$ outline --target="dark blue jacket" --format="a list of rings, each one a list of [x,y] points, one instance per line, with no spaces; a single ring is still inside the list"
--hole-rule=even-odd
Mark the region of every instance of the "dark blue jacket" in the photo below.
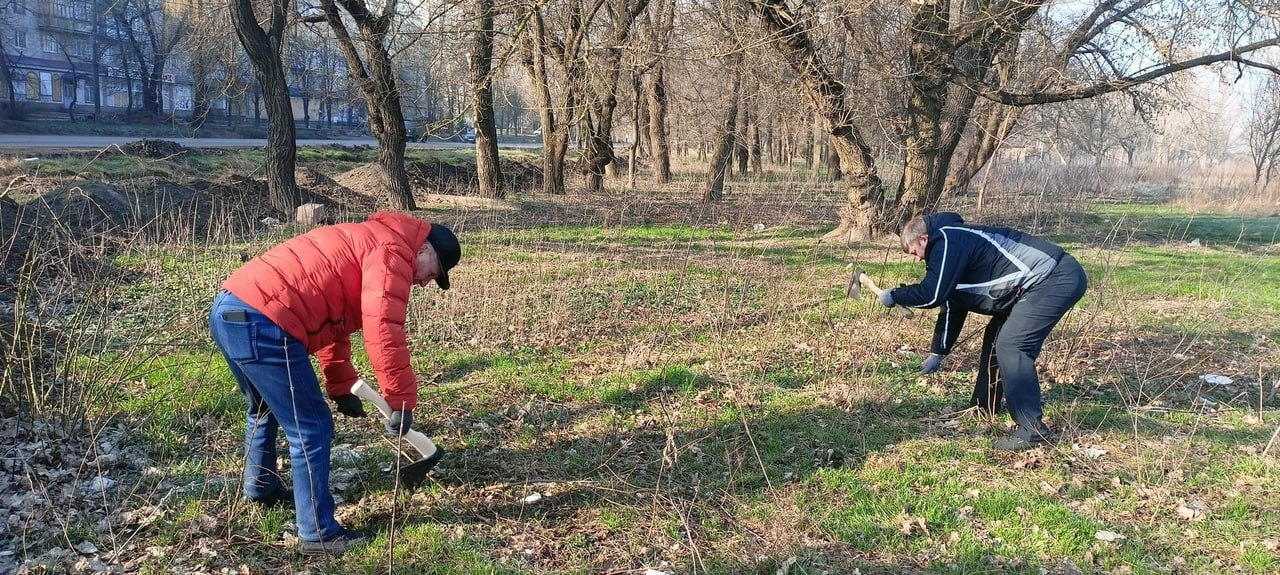
[[[892,296],[895,304],[923,308],[941,307],[931,347],[931,353],[948,354],[959,335],[968,312],[990,315],[1007,315],[1023,292],[1040,282],[1052,271],[1065,252],[1062,248],[1048,241],[1009,228],[966,225],[957,213],[944,212],[924,217],[929,238],[925,250],[926,274],[921,283],[892,289]]]

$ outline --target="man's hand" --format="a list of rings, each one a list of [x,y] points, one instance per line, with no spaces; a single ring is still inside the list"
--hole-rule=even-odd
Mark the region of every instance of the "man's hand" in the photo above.
[[[890,290],[882,290],[878,296],[878,301],[887,307],[894,307],[894,301]]]
[[[387,434],[392,437],[398,437],[402,436],[410,430],[412,423],[412,411],[392,411],[389,418],[385,422]]]
[[[361,418],[366,416],[363,406],[363,402],[357,397],[351,394],[339,396],[333,398],[338,412],[348,417],[357,418]]]
[[[933,373],[939,369],[945,357],[944,355],[936,354],[931,354],[922,362],[921,371],[924,374]]]

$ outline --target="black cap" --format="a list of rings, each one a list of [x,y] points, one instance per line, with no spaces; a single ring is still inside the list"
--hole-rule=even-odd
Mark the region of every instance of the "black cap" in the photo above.
[[[448,290],[450,286],[448,271],[459,263],[461,255],[460,245],[454,233],[446,226],[432,222],[427,241],[431,244],[437,255],[441,268],[441,274],[435,281],[442,290]]]

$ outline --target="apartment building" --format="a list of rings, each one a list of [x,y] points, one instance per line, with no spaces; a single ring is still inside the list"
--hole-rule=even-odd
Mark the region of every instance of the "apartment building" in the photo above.
[[[192,109],[191,80],[181,72],[180,60],[171,56],[167,67],[179,73],[165,72],[152,81],[141,67],[128,39],[129,31],[124,26],[133,26],[135,35],[148,33],[144,20],[134,15],[116,19],[109,11],[123,9],[121,4],[106,4],[99,0],[0,0],[0,64],[11,86],[11,94],[0,94],[0,105],[14,105],[28,112],[64,112],[72,108],[76,114],[118,114],[129,107],[144,108],[148,86],[152,88],[154,111],[179,115]],[[161,2],[151,22],[163,22],[169,2]]]

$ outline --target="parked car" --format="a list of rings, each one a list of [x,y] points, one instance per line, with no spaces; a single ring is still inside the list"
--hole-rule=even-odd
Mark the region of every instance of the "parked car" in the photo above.
[[[474,129],[470,129],[462,133],[461,137],[463,142],[470,143],[474,143],[476,140],[476,134]]]

